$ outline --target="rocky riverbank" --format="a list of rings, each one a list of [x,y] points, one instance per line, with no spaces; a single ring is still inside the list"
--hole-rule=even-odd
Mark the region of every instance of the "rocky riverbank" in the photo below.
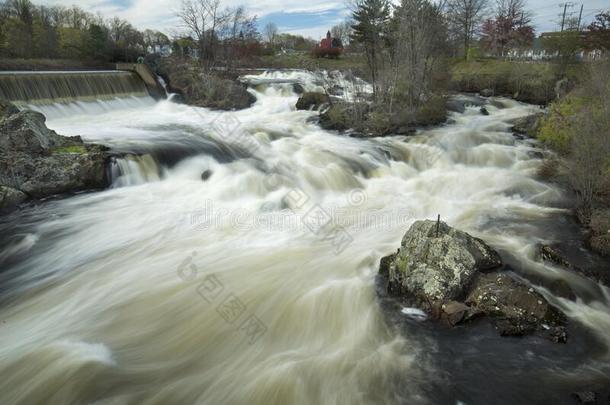
[[[408,308],[413,307],[423,311],[434,320],[440,320],[451,326],[466,325],[478,318],[489,318],[502,336],[518,336],[538,334],[557,342],[566,342],[565,316],[525,282],[503,267],[501,256],[483,241],[444,223],[426,220],[414,223],[404,236],[397,252],[381,259],[379,271],[387,293]]]
[[[20,111],[10,103],[0,101],[0,210],[13,210],[21,203],[29,199],[38,199],[54,195],[91,189],[107,188],[106,164],[108,157],[107,148],[99,145],[85,144],[80,137],[64,137],[47,128],[44,115],[28,110]]]

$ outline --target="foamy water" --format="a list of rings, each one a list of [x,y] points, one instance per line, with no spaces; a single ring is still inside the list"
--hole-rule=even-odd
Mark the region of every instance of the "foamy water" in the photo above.
[[[514,357],[526,363],[536,351],[531,379],[544,377],[550,388],[608,375],[607,349],[610,320],[607,289],[536,261],[535,246],[550,237],[540,222],[565,215],[562,190],[535,178],[541,163],[536,143],[516,140],[509,131],[509,120],[532,113],[534,107],[503,99],[504,109],[488,106],[490,116],[482,116],[475,107],[451,117],[454,123],[409,137],[355,139],[325,131],[309,120],[316,112],[295,111],[294,81],[314,90],[321,79],[305,72],[276,72],[248,78],[258,102],[246,111],[223,113],[166,102],[138,99],[38,108],[49,116],[48,125],[63,135],[76,135],[135,155],[114,162],[112,189],[54,201],[4,220],[0,226],[10,233],[10,243],[0,254],[5,272],[0,275],[8,287],[0,314],[0,397],[3,403],[53,403],[164,404],[168,403],[263,404],[476,403],[481,397],[463,387],[443,358],[447,332],[431,327],[416,310],[405,308],[406,326],[398,330],[387,323],[375,297],[374,279],[379,258],[395,250],[408,227],[416,220],[441,216],[445,222],[486,240],[526,271],[566,280],[586,291],[597,290],[592,299],[573,302],[548,296],[604,348],[586,354],[569,345],[564,352],[573,368],[562,367],[561,350],[523,341],[522,346],[486,333],[484,341],[461,353],[471,363],[491,361],[484,348],[495,348],[508,367]],[[523,399],[532,383],[519,380],[498,403]],[[507,369],[489,370],[501,381]],[[544,361],[545,349],[559,354]],[[461,343],[472,337],[454,336]]]

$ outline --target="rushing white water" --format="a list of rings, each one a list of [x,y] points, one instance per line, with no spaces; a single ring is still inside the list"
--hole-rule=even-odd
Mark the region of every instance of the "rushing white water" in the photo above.
[[[295,111],[294,80],[315,89],[317,78],[303,72],[272,73],[259,76],[252,91],[259,101],[247,110],[223,114],[164,101],[100,103],[45,107],[49,126],[64,135],[82,135],[87,141],[104,143],[117,150],[146,154],[140,158],[130,157],[116,163],[113,189],[46,203],[0,223],[12,235],[0,256],[6,288],[4,305],[0,310],[0,403],[43,403],[160,404],[173,403],[256,404],[481,403],[477,388],[486,386],[485,378],[460,381],[460,374],[444,368],[447,361],[464,361],[464,369],[514,384],[495,402],[516,403],[543,377],[549,387],[577,385],[581,379],[607,376],[610,320],[607,289],[534,260],[536,243],[549,242],[553,233],[539,224],[563,216],[561,190],[536,178],[540,151],[533,142],[516,140],[509,132],[509,120],[529,114],[533,107],[502,99],[505,109],[488,105],[490,116],[482,116],[475,107],[451,117],[454,123],[406,138],[355,139],[322,130],[309,120],[314,112]],[[380,257],[394,251],[411,222],[439,215],[450,224],[485,239],[524,271],[565,279],[585,290],[599,289],[592,299],[573,302],[546,295],[604,346],[593,355],[564,348],[570,367],[550,359],[544,344],[504,340],[492,335],[476,342],[453,334],[451,342],[463,342],[464,350],[447,355],[443,330],[430,328],[416,312],[406,308],[405,319],[416,318],[399,332],[388,325],[375,298],[374,279]],[[497,359],[509,369],[522,360],[523,380],[503,369],[482,366]],[[315,214],[331,222],[319,228]],[[340,240],[332,231],[344,230]]]

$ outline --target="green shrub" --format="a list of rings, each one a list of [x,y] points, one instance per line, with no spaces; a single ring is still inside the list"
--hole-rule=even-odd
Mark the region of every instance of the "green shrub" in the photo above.
[[[560,153],[565,154],[569,153],[573,137],[578,128],[578,116],[582,110],[585,104],[585,100],[579,97],[573,96],[569,96],[564,99],[551,104],[548,115],[542,119],[539,130],[538,138],[543,142]]]

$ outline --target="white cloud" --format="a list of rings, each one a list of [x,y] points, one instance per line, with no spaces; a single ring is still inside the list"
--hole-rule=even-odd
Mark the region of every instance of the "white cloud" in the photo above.
[[[180,7],[180,1],[172,0],[133,0],[126,6],[121,6],[122,1],[104,0],[80,0],[77,5],[85,10],[95,13],[101,12],[107,18],[117,16],[127,20],[140,29],[150,28],[162,30],[167,32],[179,28],[180,24],[176,15]],[[341,10],[345,7],[343,2],[337,1],[310,0],[306,3],[293,0],[277,0],[255,1],[227,0],[222,2],[223,6],[232,7],[244,5],[251,14],[257,14],[259,18],[272,13],[307,13],[316,14],[336,10]],[[68,7],[74,4],[75,0],[33,0],[36,2],[49,5],[63,5]],[[309,27],[302,30],[295,30],[294,32],[304,33],[309,32],[314,33],[317,28]],[[277,25],[281,25],[282,21],[277,21]]]

